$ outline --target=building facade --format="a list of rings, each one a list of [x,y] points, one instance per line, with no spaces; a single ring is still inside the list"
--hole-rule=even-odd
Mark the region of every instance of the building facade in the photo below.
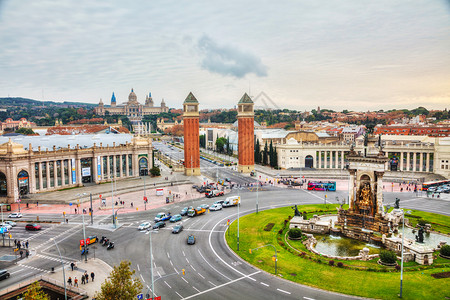
[[[153,100],[150,93],[146,97],[144,106],[138,102],[137,97],[133,89],[132,89],[128,97],[128,101],[121,105],[117,105],[117,101],[114,93],[112,94],[111,103],[109,107],[104,105],[101,98],[99,104],[95,109],[96,114],[103,116],[108,113],[111,115],[120,115],[127,116],[130,120],[135,121],[140,121],[146,115],[157,114],[165,112],[169,112],[169,108],[165,105],[164,99],[162,99],[160,107],[155,107]]]
[[[0,202],[7,203],[13,203],[29,194],[58,190],[82,185],[90,182],[98,184],[109,181],[113,178],[120,179],[139,176],[148,173],[152,159],[152,145],[150,139],[142,138],[134,138],[130,135],[124,135],[120,138],[115,135],[111,135],[110,140],[118,140],[105,145],[101,142],[96,144],[95,139],[104,140],[97,135],[92,137],[91,143],[69,145],[63,148],[55,145],[51,148],[39,145],[39,139],[32,145],[25,146],[11,140],[0,145]],[[51,142],[42,137],[35,137],[41,139],[42,145]]]
[[[6,122],[0,122],[0,131],[5,131],[3,130],[10,129],[15,130],[21,128],[32,128],[36,127],[36,124],[33,122],[28,121],[26,118],[21,118],[20,120],[16,121],[15,122],[12,118],[8,118],[4,121]]]

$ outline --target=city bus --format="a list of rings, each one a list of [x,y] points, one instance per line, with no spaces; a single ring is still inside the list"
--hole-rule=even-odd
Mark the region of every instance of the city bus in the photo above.
[[[308,190],[325,191],[336,191],[336,182],[334,181],[323,182],[319,181],[309,181],[307,187]]]
[[[443,185],[450,184],[450,180],[442,180],[440,181],[434,181],[426,182],[422,184],[422,189],[423,191],[427,191],[429,188],[434,187],[438,187]]]

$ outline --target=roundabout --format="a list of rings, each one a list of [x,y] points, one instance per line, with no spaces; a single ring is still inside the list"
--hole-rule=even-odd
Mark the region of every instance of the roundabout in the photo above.
[[[254,251],[248,251],[266,245],[273,245],[277,251],[277,277],[298,283],[335,292],[362,297],[388,299],[398,299],[400,272],[395,265],[391,268],[378,264],[378,256],[368,261],[340,259],[332,259],[314,253],[308,250],[301,240],[291,240],[287,239],[288,225],[287,220],[294,214],[290,206],[280,208],[265,210],[258,213],[251,213],[240,218],[240,251],[237,250],[237,222],[233,222],[225,235],[228,245],[237,255],[250,264],[273,275],[275,274],[274,250],[270,247],[264,247]],[[404,263],[403,297],[407,299],[431,299],[439,295],[443,297],[450,294],[449,279],[434,279],[431,274],[450,271],[450,261],[440,257],[438,252],[434,252],[435,260],[432,266],[419,265],[415,262]],[[336,211],[337,205],[299,205],[299,210],[307,212],[311,215]],[[421,212],[427,217],[427,221],[442,220],[444,216]],[[440,224],[439,228],[450,226],[447,216],[447,222]]]

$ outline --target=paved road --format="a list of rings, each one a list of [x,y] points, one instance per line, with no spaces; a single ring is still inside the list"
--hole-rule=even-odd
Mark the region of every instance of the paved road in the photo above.
[[[184,231],[177,235],[171,233],[171,223],[161,230],[152,232],[147,231],[141,232],[137,230],[138,224],[145,220],[152,221],[157,212],[162,211],[178,212],[183,204],[178,203],[162,209],[119,215],[120,228],[114,231],[106,230],[90,226],[86,226],[86,235],[105,235],[116,242],[116,248],[110,251],[96,244],[95,255],[113,266],[124,259],[129,259],[147,290],[151,285],[150,258],[149,242],[151,234],[153,249],[155,290],[156,294],[171,299],[185,298],[208,299],[212,298],[271,299],[278,297],[289,299],[330,299],[329,292],[318,290],[284,281],[248,265],[235,256],[228,248],[224,240],[227,219],[235,220],[238,208],[225,208],[221,211],[215,212],[192,218],[183,218]],[[74,216],[68,224],[45,224],[40,232],[26,232],[22,223],[12,230],[14,237],[24,240],[29,239],[34,259],[23,259],[18,265],[8,267],[13,277],[0,283],[0,289],[34,275],[49,272],[52,268],[60,265],[56,248],[51,238],[55,238],[58,242],[64,262],[68,263],[73,259],[80,260],[79,240],[83,238],[81,220],[81,216]],[[260,210],[295,204],[323,203],[325,193],[269,187],[258,195]],[[437,211],[450,216],[450,207],[445,200],[426,200],[422,198],[403,198],[414,194],[396,193],[385,193],[385,201],[392,204],[397,196],[402,198],[401,204],[406,208],[418,208],[428,211]],[[243,188],[240,192],[242,199],[241,214],[254,212],[256,205],[256,193]],[[197,243],[191,247],[186,244],[186,236],[192,233],[197,237]],[[332,199],[346,197],[346,192],[328,192],[328,199]],[[108,216],[96,216],[95,224],[109,223]],[[192,201],[195,206],[201,203],[211,204],[215,199],[203,199]],[[333,294],[332,298],[349,298],[348,296]],[[41,219],[53,219],[51,215],[41,216]],[[182,269],[186,270],[186,276],[180,275]],[[89,257],[95,254],[92,247]]]

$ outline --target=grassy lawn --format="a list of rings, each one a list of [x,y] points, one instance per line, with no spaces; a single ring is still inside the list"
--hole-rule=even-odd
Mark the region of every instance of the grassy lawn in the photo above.
[[[329,259],[311,254],[300,242],[288,241],[291,245],[300,251],[307,254],[303,257],[295,251],[290,252],[278,243],[284,243],[284,230],[282,235],[277,234],[279,230],[283,230],[284,220],[293,215],[293,210],[289,207],[285,207],[261,212],[241,217],[240,222],[240,251],[237,251],[237,222],[233,222],[230,227],[230,232],[225,235],[229,245],[240,257],[252,264],[274,275],[274,248],[270,246],[248,252],[252,249],[270,244],[276,248],[278,257],[277,267],[279,276],[292,281],[332,291],[365,297],[388,299],[398,299],[400,280],[400,272],[380,266],[374,260],[369,262],[357,261],[341,261],[345,266],[341,268],[336,266],[339,261],[335,259],[335,266],[331,267],[328,263]],[[429,274],[445,271],[450,271],[450,263],[440,258],[435,262],[440,264],[441,268],[422,267],[415,263],[407,263],[405,269],[412,269],[416,271],[405,271],[403,279],[403,299],[442,299],[450,296],[450,279],[435,279]],[[328,205],[328,209],[323,205],[309,205],[297,207],[301,212],[306,211],[311,215],[320,213],[312,211],[329,210],[336,212],[332,205]],[[442,220],[441,216],[429,214],[425,216],[431,221],[438,221]],[[270,231],[264,231],[265,226],[270,223],[275,224]],[[356,269],[360,267],[378,271],[361,271]]]

